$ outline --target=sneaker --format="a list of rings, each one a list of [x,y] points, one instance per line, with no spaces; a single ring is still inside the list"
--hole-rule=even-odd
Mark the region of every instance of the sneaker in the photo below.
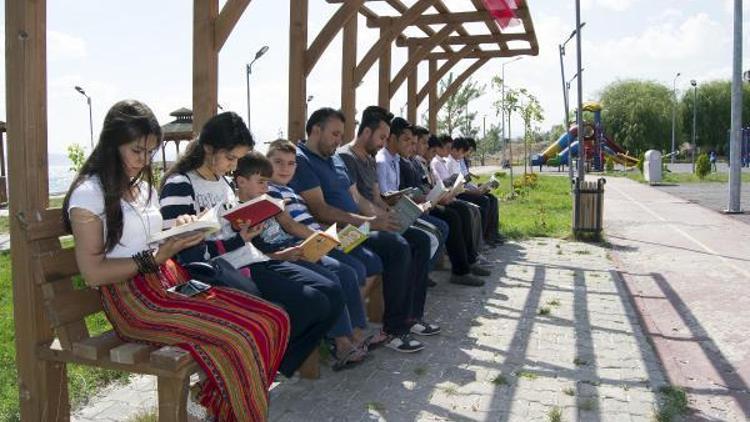
[[[471,274],[457,275],[451,275],[450,282],[456,284],[468,286],[472,286],[477,287],[482,286],[486,283],[484,281],[473,276]]]
[[[388,341],[386,342],[385,346],[398,352],[405,353],[412,353],[420,351],[424,349],[424,344],[413,338],[410,334],[407,333],[399,335],[394,335],[390,336]]]
[[[491,274],[491,270],[475,264],[470,267],[470,270],[473,275],[482,276],[490,276]]]
[[[477,265],[485,267],[492,267],[493,263],[490,261],[484,256],[480,254],[478,254],[476,260],[475,265]]]
[[[430,336],[439,334],[441,332],[441,328],[437,325],[428,323],[423,320],[417,320],[415,324],[410,328],[411,333],[416,335],[425,336]]]

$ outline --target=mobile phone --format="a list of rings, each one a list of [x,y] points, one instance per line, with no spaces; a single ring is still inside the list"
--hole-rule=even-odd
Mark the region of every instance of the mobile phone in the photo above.
[[[209,290],[212,286],[195,279],[191,279],[184,283],[176,285],[166,290],[186,297],[192,297]]]

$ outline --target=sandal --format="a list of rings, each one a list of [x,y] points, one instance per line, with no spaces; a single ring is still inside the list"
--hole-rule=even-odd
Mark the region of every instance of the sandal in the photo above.
[[[363,341],[359,347],[366,351],[374,350],[385,344],[388,340],[388,335],[381,330],[378,333],[367,336]]]
[[[351,368],[365,361],[366,356],[366,352],[365,352],[358,348],[354,347],[346,353],[343,357],[336,360],[332,366],[333,371],[339,371],[345,369]]]

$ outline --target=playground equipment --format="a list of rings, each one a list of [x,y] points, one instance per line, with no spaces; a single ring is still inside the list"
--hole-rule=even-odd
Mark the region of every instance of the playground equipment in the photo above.
[[[594,123],[584,122],[583,143],[584,158],[595,171],[602,171],[604,167],[604,157],[610,157],[616,162],[626,167],[631,167],[637,165],[638,159],[628,155],[627,151],[604,134],[601,121],[601,104],[594,102],[588,102],[583,106],[584,111],[592,112],[594,116]],[[531,157],[531,165],[541,165],[546,164],[551,166],[568,165],[570,153],[578,157],[579,146],[577,141],[578,131],[577,125],[572,125],[569,130],[540,154],[536,154]]]

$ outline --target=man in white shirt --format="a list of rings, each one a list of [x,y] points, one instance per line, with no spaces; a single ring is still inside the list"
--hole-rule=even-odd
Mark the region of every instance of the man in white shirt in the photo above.
[[[454,173],[451,172],[446,161],[447,156],[449,155],[451,143],[451,138],[445,134],[437,138],[441,145],[435,149],[436,154],[430,162],[430,170],[434,179],[436,180],[445,181],[451,177]]]

